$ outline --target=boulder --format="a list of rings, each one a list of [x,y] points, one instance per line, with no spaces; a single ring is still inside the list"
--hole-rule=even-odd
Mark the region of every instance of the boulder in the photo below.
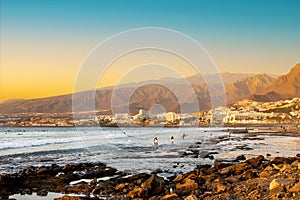
[[[185,196],[184,200],[198,200],[198,198],[194,195],[190,195],[186,197]]]
[[[181,182],[183,180],[183,176],[184,175],[180,174],[172,181],[175,183]]]
[[[246,157],[244,155],[240,155],[236,157],[236,159],[237,161],[246,160]]]
[[[249,164],[255,168],[257,168],[260,164],[261,166],[262,161],[264,160],[264,156],[261,155],[257,156],[257,157],[246,160],[245,162]]]
[[[120,190],[120,191],[124,189],[125,188],[125,184],[123,183],[119,184],[115,187],[115,190]]]
[[[228,187],[221,181],[216,181],[208,185],[207,186],[208,189],[214,191],[212,192],[219,193],[224,192],[228,190]]]
[[[134,198],[139,198],[143,196],[144,190],[141,188],[137,186],[127,194],[128,197],[133,199]]]
[[[198,188],[198,185],[194,180],[190,179],[186,178],[188,179],[185,179],[183,184],[178,183],[176,184],[176,188],[175,192],[178,194],[182,196],[182,195],[191,194],[192,191]]]
[[[219,161],[215,160],[217,161],[214,161],[214,168],[217,170],[227,167],[233,165],[228,163],[223,163]]]
[[[298,168],[299,161],[297,160],[295,160],[291,165],[291,167],[296,168]]]
[[[161,200],[179,200],[180,199],[176,193],[171,193],[173,194],[168,194],[162,197]]]
[[[233,165],[223,168],[218,171],[221,175],[230,175],[234,174],[238,175],[241,174],[247,170],[252,168],[250,164],[246,163],[238,163],[240,164]]]
[[[280,185],[281,185],[277,179],[275,179],[271,181],[269,185],[269,190],[272,190],[278,188],[276,187],[280,187]]]
[[[242,175],[240,179],[241,180],[246,180],[255,178],[257,176],[251,171],[245,171]]]
[[[151,196],[158,194],[162,191],[164,183],[164,182],[163,178],[159,177],[156,175],[152,175],[152,176],[143,183],[142,183],[141,187],[147,191],[149,192],[147,193]]]
[[[282,157],[275,157],[271,162],[271,163],[276,165],[283,164],[288,162],[290,161],[286,158]]]
[[[298,182],[297,182],[294,186],[287,190],[290,192],[300,192],[300,181]]]

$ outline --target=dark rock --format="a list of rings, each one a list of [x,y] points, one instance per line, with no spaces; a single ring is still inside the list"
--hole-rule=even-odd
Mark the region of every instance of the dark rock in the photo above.
[[[147,191],[150,196],[152,196],[158,194],[163,190],[164,182],[163,178],[159,177],[156,175],[152,175],[152,176],[143,183],[142,183],[141,187]]]
[[[261,155],[257,156],[257,157],[246,160],[245,162],[250,164],[251,165],[256,168],[260,165],[261,165],[262,161],[264,160],[264,156]]]
[[[49,169],[45,167],[42,167],[36,171],[36,174],[39,175],[50,175],[49,172],[50,170]]]
[[[280,165],[278,164],[283,164],[288,162],[288,159],[281,157],[276,157],[270,162],[273,164]]]
[[[53,199],[56,200],[95,200],[99,198],[86,197],[76,196],[71,196],[65,195],[65,196]]]
[[[233,165],[230,163],[226,163],[215,160],[214,163],[214,168],[217,170],[227,167]]]
[[[252,168],[250,164],[246,163],[238,163],[240,164],[233,165],[223,168],[217,171],[222,175],[228,175],[226,176],[234,174],[237,175],[241,174],[247,170]]]
[[[257,176],[251,171],[245,171],[242,175],[240,179],[241,180],[246,180],[255,178]]]
[[[246,160],[246,157],[244,155],[240,155],[236,157],[236,159],[237,161]]]
[[[39,190],[38,192],[37,190],[37,195],[40,196],[47,196],[48,194],[47,190]]]

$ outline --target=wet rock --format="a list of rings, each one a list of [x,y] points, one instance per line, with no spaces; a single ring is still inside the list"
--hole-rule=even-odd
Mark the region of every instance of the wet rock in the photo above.
[[[53,199],[56,200],[96,200],[96,198],[86,197],[75,196],[71,196],[65,195],[65,196]]]
[[[134,198],[139,198],[143,196],[144,192],[145,191],[141,188],[137,186],[127,194],[128,197],[133,199]]]
[[[240,155],[236,157],[236,160],[239,161],[246,160],[246,157],[244,155]]]
[[[290,192],[300,192],[300,181],[298,182],[297,182],[294,186],[287,190]]]
[[[174,194],[168,194],[162,197],[161,200],[179,200],[180,199],[176,193],[172,193]]]
[[[189,194],[194,190],[198,188],[198,184],[193,180],[187,178],[187,179],[184,180],[184,183],[181,184],[179,183],[176,184],[176,188],[175,192],[179,195],[184,195]]]
[[[194,195],[190,195],[186,197],[185,196],[184,200],[198,200],[198,198]]]
[[[39,175],[50,175],[49,172],[51,171],[49,169],[45,167],[42,167],[36,171],[36,174]]]
[[[143,183],[142,183],[141,187],[147,191],[150,196],[152,196],[158,194],[162,191],[164,183],[164,182],[163,178],[159,177],[156,175],[152,175],[152,176]]]
[[[226,181],[227,182],[231,184],[234,183],[236,183],[240,180],[241,176],[242,175],[238,175],[236,176],[230,176],[225,179]]]
[[[148,199],[149,200],[161,200],[161,197],[159,196],[153,196]]]
[[[275,165],[287,163],[290,161],[288,159],[281,157],[275,157],[271,162],[271,164],[277,164]]]
[[[257,157],[246,160],[245,162],[251,165],[256,168],[261,164],[264,159],[264,156],[260,155],[261,156],[257,156]]]
[[[228,175],[226,176],[233,174],[237,175],[242,173],[247,170],[252,168],[250,164],[246,163],[238,163],[240,164],[233,165],[223,168],[218,171],[221,175]]]
[[[47,196],[48,194],[47,190],[39,190],[38,192],[37,190],[37,195],[40,196]]]
[[[183,180],[183,176],[184,175],[180,174],[172,181],[175,183],[181,182]]]
[[[221,162],[216,160],[215,162],[214,160],[214,168],[217,170],[227,167],[232,165],[233,164]]]
[[[115,187],[115,190],[120,190],[120,191],[124,189],[125,188],[125,184],[123,183],[119,184]]]

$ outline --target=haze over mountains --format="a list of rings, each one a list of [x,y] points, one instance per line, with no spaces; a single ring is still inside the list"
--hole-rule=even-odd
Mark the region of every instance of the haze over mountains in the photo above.
[[[114,89],[113,87],[98,89],[93,97],[93,91],[88,91],[76,93],[77,100],[73,104],[76,111],[86,111],[93,110],[94,106],[89,104],[95,98],[95,108],[103,114],[109,114],[119,112],[129,112],[132,114],[136,114],[139,108],[149,109],[155,111],[154,107],[157,103],[167,111],[184,112],[193,112],[197,109],[202,110],[206,110],[211,109],[211,98],[215,99],[217,103],[221,104],[225,96],[222,92],[223,86],[217,82],[219,74],[213,74],[202,77],[197,75],[183,79],[169,78],[153,81],[148,81],[121,85]],[[258,101],[275,101],[300,96],[300,64],[295,65],[288,74],[277,77],[273,75],[261,74],[222,73],[221,74],[226,92],[226,96],[227,104],[231,104],[243,99],[248,98]],[[0,114],[27,113],[59,113],[72,112],[72,94],[65,95],[36,99],[31,99],[27,100],[21,99],[16,99],[10,100],[0,103]]]

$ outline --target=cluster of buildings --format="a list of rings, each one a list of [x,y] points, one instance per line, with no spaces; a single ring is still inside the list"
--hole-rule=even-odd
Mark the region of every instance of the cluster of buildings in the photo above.
[[[199,122],[199,119],[191,114],[186,113],[184,114],[180,114],[173,112],[169,112],[157,114],[153,114],[149,111],[144,109],[140,109],[138,114],[131,116],[129,114],[125,113],[119,113],[115,114],[112,118],[112,123],[123,126],[124,125],[137,125],[158,126],[198,126]]]
[[[212,110],[208,112],[207,117],[211,124],[263,124],[286,123],[300,123],[300,98],[294,98],[290,100],[284,100],[273,102],[258,102],[251,100],[246,100],[240,101],[232,106],[226,107],[219,107]]]
[[[246,100],[240,101],[233,105],[225,107],[218,107],[211,110],[195,113],[183,113],[167,112],[158,114],[154,114],[149,111],[141,108],[136,115],[131,115],[127,113],[116,113],[112,115],[101,115],[96,112],[83,112],[78,114],[74,117],[73,113],[53,114],[47,114],[35,113],[28,116],[28,114],[22,114],[7,116],[0,114],[0,126],[100,126],[181,126],[205,126],[214,125],[218,126],[229,125],[236,125],[273,124],[282,124],[286,123],[291,124],[300,124],[300,98],[292,98],[294,99],[274,102],[256,102],[252,100]]]

